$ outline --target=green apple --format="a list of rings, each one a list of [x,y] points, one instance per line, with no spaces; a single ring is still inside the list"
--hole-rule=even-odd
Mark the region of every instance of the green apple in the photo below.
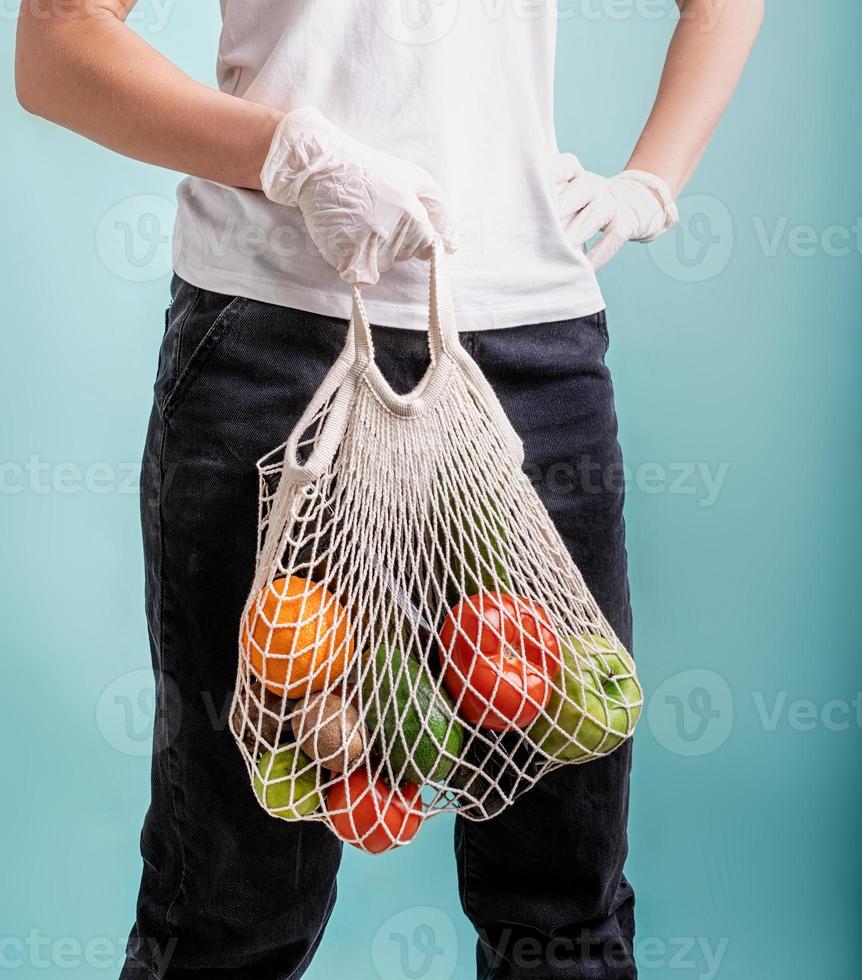
[[[614,647],[603,637],[591,634],[568,637],[562,644],[562,670],[545,708],[527,732],[531,740],[550,757],[562,761],[577,761],[596,755],[607,755],[632,733],[640,713],[643,699],[642,690],[634,674],[634,666],[628,653],[620,647]]]
[[[275,752],[268,751],[260,759],[254,782],[255,793],[262,806],[275,816],[288,820],[295,820],[312,813],[320,807],[322,801],[318,789],[317,771],[307,756],[294,745],[280,746]]]

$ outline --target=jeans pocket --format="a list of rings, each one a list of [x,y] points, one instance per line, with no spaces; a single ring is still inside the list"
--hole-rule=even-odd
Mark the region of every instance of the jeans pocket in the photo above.
[[[247,300],[238,296],[231,297],[188,286],[188,296],[181,288],[168,315],[168,328],[164,340],[162,358],[169,369],[160,368],[160,375],[164,375],[157,400],[163,418],[166,422],[176,410],[211,356],[236,322]]]

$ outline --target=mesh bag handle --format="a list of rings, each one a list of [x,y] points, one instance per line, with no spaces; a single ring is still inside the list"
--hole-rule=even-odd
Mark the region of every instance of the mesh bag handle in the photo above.
[[[412,392],[399,394],[392,389],[375,362],[372,332],[359,288],[354,286],[352,313],[345,347],[333,365],[287,441],[285,449],[285,473],[294,483],[308,483],[318,478],[325,470],[343,437],[349,416],[349,407],[358,385],[364,380],[388,409],[397,415],[417,417],[427,411],[446,389],[456,361],[467,376],[479,402],[484,405],[518,465],[523,462],[523,446],[491,387],[474,361],[460,343],[452,294],[445,268],[443,245],[438,240],[434,246],[430,263],[428,337],[430,365]],[[327,419],[312,452],[304,462],[299,459],[298,445],[303,435],[323,408],[331,401]]]
[[[435,241],[430,261],[429,292],[428,341],[431,364],[435,365],[446,355],[455,356],[462,348],[460,342],[451,290],[445,271],[444,250],[440,242]],[[370,327],[364,308],[359,287],[353,286],[353,315],[351,321],[351,331],[357,355],[369,362],[373,360],[374,350]]]

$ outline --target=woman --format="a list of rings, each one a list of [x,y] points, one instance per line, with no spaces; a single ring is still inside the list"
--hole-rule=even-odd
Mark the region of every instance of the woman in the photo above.
[[[255,460],[284,439],[344,342],[352,283],[364,284],[380,367],[398,389],[411,388],[426,367],[427,256],[438,236],[455,255],[448,262],[463,341],[489,378],[525,444],[526,465],[596,598],[624,643],[632,644],[620,487],[611,476],[619,465],[604,306],[594,272],[626,242],[652,240],[676,222],[674,201],[699,159],[745,63],[762,17],[762,0],[687,0],[674,34],[653,112],[624,172],[601,178],[556,149],[552,108],[555,6],[440,2],[414,10],[395,0],[224,0],[218,92],[189,79],[123,24],[136,0],[68,0],[21,6],[16,69],[19,99],[26,108],[129,156],[191,175],[180,187],[173,286],[144,461],[142,501],[151,643],[160,699],[149,810],[142,835],[143,880],[123,977],[299,978],[316,949],[333,905],[341,846],[324,826],[273,821],[256,805],[221,711],[233,688],[237,621],[252,576],[256,511]],[[486,823],[455,822],[461,903],[479,933],[476,970],[481,978],[633,978],[633,892],[623,874],[630,748],[627,744],[605,760],[555,771],[505,812]]]

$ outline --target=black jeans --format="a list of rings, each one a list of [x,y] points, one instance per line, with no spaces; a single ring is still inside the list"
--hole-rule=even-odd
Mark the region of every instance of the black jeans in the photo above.
[[[255,461],[285,439],[346,339],[344,321],[201,290],[174,278],[143,465],[142,508],[150,637],[159,695],[152,772],[152,800],[142,832],[143,878],[123,978],[282,980],[301,977],[319,943],[334,902],[341,844],[321,823],[289,823],[271,818],[257,805],[227,723],[236,667],[238,622],[254,567],[258,491]],[[462,906],[478,931],[477,972],[485,980],[508,978],[621,980],[633,977],[633,893],[622,873],[625,858],[630,742],[604,760],[557,769],[495,819],[479,824],[456,819],[455,844]],[[580,319],[462,335],[462,341],[484,371],[525,445],[525,466],[604,612],[627,647],[632,643],[622,511],[623,489],[611,380],[604,363],[607,334],[604,313]],[[428,361],[425,334],[388,328],[373,329],[378,363],[397,391],[417,383]]]

